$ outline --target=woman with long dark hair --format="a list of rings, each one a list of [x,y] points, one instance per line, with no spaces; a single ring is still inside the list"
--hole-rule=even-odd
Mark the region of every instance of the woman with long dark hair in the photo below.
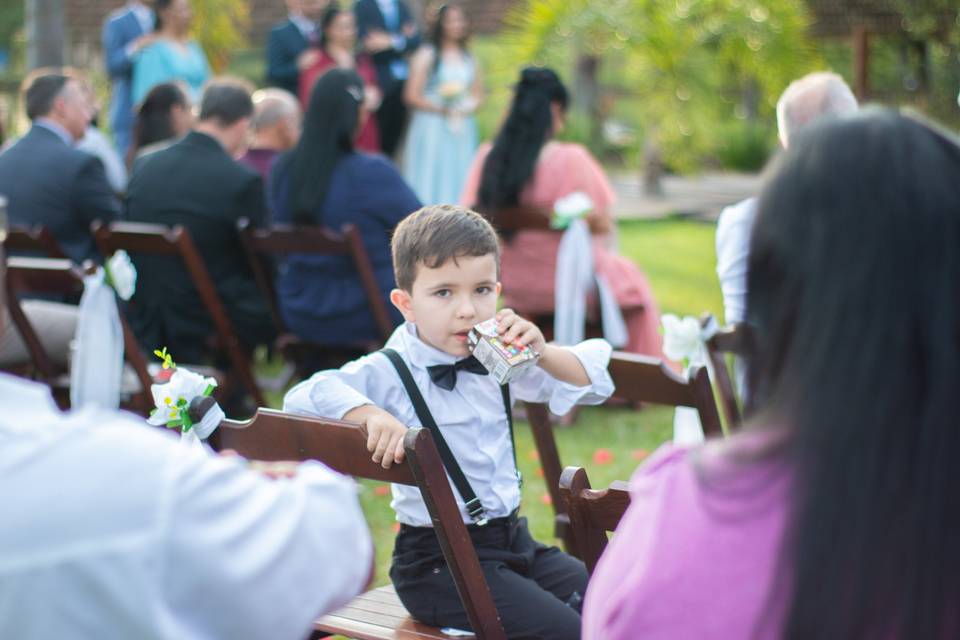
[[[364,110],[361,124],[355,144],[358,149],[372,153],[380,152],[379,130],[373,114],[379,107],[382,96],[377,84],[376,69],[370,56],[356,51],[357,35],[356,20],[353,12],[332,5],[324,12],[320,25],[319,53],[314,63],[301,72],[299,84],[299,96],[304,109],[307,108],[313,87],[320,75],[335,67],[355,70],[364,82]]]
[[[604,278],[614,293],[627,325],[629,351],[662,357],[658,309],[646,278],[634,264],[610,250],[614,193],[603,170],[587,149],[577,144],[560,142],[553,139],[563,127],[568,101],[568,92],[555,72],[547,68],[529,67],[522,70],[508,114],[492,145],[481,145],[468,176],[460,201],[496,218],[498,210],[523,205],[540,208],[549,216],[557,200],[578,191],[588,194],[594,207],[587,220],[593,234],[592,248],[595,272]],[[506,305],[530,314],[553,313],[555,302],[555,276],[560,237],[556,231],[520,231],[504,243],[502,254],[503,293]]]
[[[152,88],[139,106],[133,128],[132,143],[128,152],[127,162],[128,168],[132,166],[134,160],[143,155],[167,147],[189,132],[193,122],[193,118],[190,103],[185,93],[176,82],[158,84]]]
[[[585,602],[585,637],[607,639],[701,637],[820,639],[850,638],[941,639],[960,637],[960,430],[957,425],[956,396],[960,378],[960,147],[955,138],[893,111],[874,109],[814,125],[792,140],[760,197],[749,259],[747,317],[755,336],[748,368],[754,408],[744,433],[691,451],[666,447],[636,472],[631,485],[632,503],[595,573]]]
[[[364,84],[353,70],[334,68],[322,75],[315,84],[304,118],[302,135],[296,148],[276,160],[271,178],[270,199],[275,222],[322,226],[337,231],[348,222],[359,227],[385,301],[395,285],[389,242],[392,230],[401,219],[420,207],[420,203],[391,163],[383,157],[356,151],[354,141],[361,118]],[[345,256],[292,255],[278,266],[277,293],[284,320],[293,332],[310,342],[335,345],[379,339],[379,335],[352,260]],[[397,324],[402,319],[388,304]]]
[[[421,200],[429,204],[454,203],[458,201],[470,166],[477,149],[477,132],[474,114],[483,99],[482,76],[477,60],[468,49],[469,30],[465,12],[458,4],[445,4],[437,10],[430,43],[422,46],[412,57],[409,78],[404,89],[404,100],[413,113],[404,148],[404,176]]]

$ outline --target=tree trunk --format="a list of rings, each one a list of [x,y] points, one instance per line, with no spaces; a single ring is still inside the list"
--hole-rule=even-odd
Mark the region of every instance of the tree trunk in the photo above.
[[[601,61],[599,57],[586,54],[580,54],[577,59],[573,98],[575,111],[587,116],[590,126],[590,137],[595,140],[602,136],[602,126],[599,101],[600,94],[598,78],[599,65]]]
[[[26,0],[26,8],[27,67],[31,70],[40,67],[57,67],[65,65],[65,8],[63,0]]]

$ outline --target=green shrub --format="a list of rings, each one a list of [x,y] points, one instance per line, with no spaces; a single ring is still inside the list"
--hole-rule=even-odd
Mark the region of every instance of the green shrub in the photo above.
[[[749,172],[759,171],[766,163],[776,143],[776,131],[774,126],[743,120],[734,120],[718,125],[714,145],[714,154],[720,166],[726,169]]]

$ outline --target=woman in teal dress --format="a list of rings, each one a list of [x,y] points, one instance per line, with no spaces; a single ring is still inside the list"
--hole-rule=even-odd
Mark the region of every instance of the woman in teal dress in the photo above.
[[[198,104],[202,87],[211,75],[206,56],[198,43],[189,37],[192,15],[189,0],[156,0],[157,40],[141,51],[134,62],[133,73],[132,98],[134,105],[139,104],[153,87],[164,82],[182,82],[193,104]]]
[[[431,43],[418,50],[411,61],[410,77],[405,88],[405,101],[414,111],[406,142],[403,160],[404,177],[424,204],[455,203],[459,201],[466,176],[477,148],[477,133],[474,113],[482,99],[482,87],[480,70],[476,59],[467,49],[468,28],[464,12],[457,4],[442,6],[437,15]]]

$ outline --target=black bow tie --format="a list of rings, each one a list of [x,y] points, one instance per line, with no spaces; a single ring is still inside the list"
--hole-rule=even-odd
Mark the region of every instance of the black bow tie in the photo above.
[[[427,369],[432,381],[441,388],[449,391],[454,389],[456,383],[457,371],[463,370],[469,373],[484,375],[488,373],[482,364],[473,356],[469,356],[452,364],[427,366]]]

